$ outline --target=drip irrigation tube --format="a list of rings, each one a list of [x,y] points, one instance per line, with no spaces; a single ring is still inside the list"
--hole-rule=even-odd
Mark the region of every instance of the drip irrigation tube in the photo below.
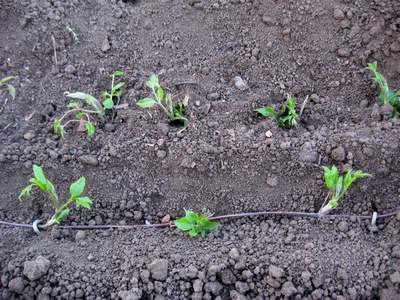
[[[303,217],[323,219],[355,218],[360,219],[370,219],[372,225],[375,225],[377,219],[381,219],[394,216],[400,213],[400,207],[390,212],[382,214],[375,212],[371,215],[334,214],[328,214],[326,215],[318,213],[297,212],[281,211],[266,211],[242,213],[232,214],[210,217],[209,220],[215,220],[213,221],[246,217],[269,216]],[[86,230],[96,230],[119,229],[129,229],[154,228],[175,227],[172,221],[168,223],[150,224],[115,225],[61,225],[57,227],[61,229]],[[19,223],[2,221],[0,219],[0,225],[33,229],[37,233],[41,232],[38,230],[43,230],[47,229],[47,226],[41,224],[41,220],[36,220],[31,224],[23,224]]]

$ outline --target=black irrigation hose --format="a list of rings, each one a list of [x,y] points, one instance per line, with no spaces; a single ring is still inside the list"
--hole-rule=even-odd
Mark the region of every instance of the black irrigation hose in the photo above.
[[[297,212],[279,211],[267,211],[243,213],[232,214],[210,217],[209,220],[219,220],[237,218],[246,217],[269,216],[305,217],[308,217],[322,219],[348,218],[367,219],[371,219],[373,224],[374,224],[377,219],[380,219],[394,216],[400,212],[400,207],[390,212],[383,214],[377,214],[375,211],[372,216],[364,215],[357,215],[345,214],[337,215],[331,214],[325,215],[318,213]],[[63,229],[86,230],[94,230],[117,229],[127,229],[150,228],[155,228],[174,227],[174,223],[170,222],[169,223],[151,224],[116,225],[62,225],[57,228]],[[2,221],[0,219],[0,225],[13,226],[11,227],[33,228],[38,233],[37,228],[42,229],[47,229],[46,225],[40,225],[40,221],[36,220],[33,225],[29,224],[24,224]]]

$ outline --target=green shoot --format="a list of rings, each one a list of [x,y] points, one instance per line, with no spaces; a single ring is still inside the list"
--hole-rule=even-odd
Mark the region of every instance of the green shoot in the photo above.
[[[125,83],[121,82],[115,84],[115,78],[124,75],[124,73],[120,71],[116,71],[111,76],[112,79],[110,92],[104,90],[101,94],[102,98],[102,103],[94,97],[88,94],[82,92],[66,93],[66,97],[76,100],[81,100],[70,102],[67,106],[68,109],[61,118],[56,118],[53,124],[53,132],[63,137],[64,137],[66,127],[71,124],[76,123],[78,124],[78,131],[86,132],[89,137],[92,137],[95,133],[96,129],[94,116],[103,119],[107,110],[112,110],[118,107]],[[116,105],[114,102],[116,99]],[[63,121],[67,119],[69,121]]]
[[[299,120],[300,116],[296,109],[297,108],[297,104],[296,100],[289,95],[287,95],[287,101],[281,107],[279,111],[277,111],[271,106],[267,106],[254,110],[264,117],[269,118],[273,118],[277,125],[282,128],[291,128],[298,127]]]
[[[372,79],[377,85],[379,89],[379,94],[378,96],[381,103],[382,104],[389,104],[393,107],[394,111],[394,116],[398,115],[400,112],[400,91],[392,90],[389,86],[384,76],[379,72],[377,70],[378,67],[377,62],[372,62],[374,63],[369,63],[367,69],[371,72],[373,76]]]
[[[122,76],[125,74],[121,71],[116,71],[111,75],[111,79],[112,78],[110,91],[103,91],[102,90],[101,95],[103,99],[103,107],[106,109],[111,109],[116,105],[119,105],[121,95],[122,95],[125,84],[124,82],[120,82],[115,84],[115,78],[118,77]],[[116,99],[117,103],[116,104],[114,103],[114,99]]]
[[[185,105],[183,101],[178,101],[175,105],[172,99],[174,97],[169,93],[165,95],[164,88],[160,85],[158,76],[153,74],[150,78],[146,83],[147,87],[152,91],[153,97],[148,97],[140,100],[136,103],[139,107],[144,108],[150,108],[155,105],[159,106],[168,118],[171,123],[179,123],[185,125],[188,121],[185,115]]]
[[[13,100],[16,96],[16,89],[13,85],[8,83],[10,81],[14,79],[15,77],[13,76],[9,76],[2,79],[0,79],[0,88],[5,85],[7,88],[9,93]]]
[[[67,26],[67,29],[70,33],[75,44],[81,43],[80,42],[80,37],[78,33],[76,32],[75,28],[71,26]]]
[[[81,177],[76,181],[71,184],[69,189],[70,193],[69,199],[63,203],[60,202],[55,188],[52,182],[48,179],[46,177],[42,168],[37,165],[33,165],[33,169],[34,177],[29,180],[29,185],[24,188],[21,192],[19,196],[19,200],[22,200],[27,197],[30,197],[32,190],[36,187],[43,192],[48,194],[51,205],[54,210],[54,213],[50,220],[47,221],[46,225],[50,226],[54,224],[58,224],[68,217],[70,213],[69,207],[72,203],[76,204],[77,208],[82,207],[90,209],[92,205],[92,200],[86,196],[82,196],[86,185],[86,181],[85,177]]]
[[[324,176],[324,181],[329,191],[327,199],[329,199],[328,203],[320,209],[319,213],[324,214],[328,214],[332,210],[336,208],[352,184],[357,180],[371,175],[360,170],[354,171],[349,169],[344,176],[339,174],[339,172],[336,166],[329,167],[323,166]]]
[[[203,237],[205,236],[207,232],[211,231],[217,228],[219,224],[218,222],[210,221],[206,215],[200,215],[190,210],[186,210],[186,216],[179,219],[174,222],[175,226],[182,231],[187,232],[191,237],[195,237],[199,235]]]

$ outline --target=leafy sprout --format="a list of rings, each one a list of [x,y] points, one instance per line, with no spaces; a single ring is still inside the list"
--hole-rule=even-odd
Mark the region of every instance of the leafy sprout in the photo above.
[[[208,232],[217,228],[219,224],[218,222],[210,221],[207,215],[204,214],[200,215],[190,210],[186,210],[185,216],[175,221],[174,223],[177,228],[184,232],[186,232],[192,237],[196,237],[200,234],[203,238]]]
[[[165,94],[164,88],[160,84],[158,76],[153,74],[146,83],[147,87],[152,90],[152,97],[147,97],[140,100],[136,103],[139,107],[147,109],[152,107],[156,105],[161,108],[161,109],[172,123],[177,122],[185,125],[188,121],[185,115],[185,105],[183,101],[179,101],[174,104],[173,99],[172,93]]]
[[[76,92],[72,93],[66,92],[65,96],[74,100],[74,101],[66,105],[68,109],[61,118],[57,118],[54,120],[53,127],[54,132],[62,137],[64,137],[66,126],[77,122],[79,131],[86,131],[89,137],[92,137],[95,133],[96,129],[94,116],[103,119],[107,110],[114,110],[119,104],[125,83],[121,82],[115,84],[115,78],[124,75],[124,73],[120,71],[116,71],[111,75],[112,79],[110,92],[104,90],[101,94],[102,98],[102,103],[92,95],[81,92]],[[69,121],[63,121],[67,119]],[[114,102],[115,99],[116,105]]]
[[[379,91],[378,96],[381,104],[390,104],[393,108],[394,112],[394,116],[397,116],[400,112],[400,91],[392,90],[389,86],[386,79],[385,79],[384,75],[377,71],[378,67],[377,61],[372,63],[369,63],[367,69],[373,74],[372,80],[377,84]]]
[[[12,84],[8,83],[10,81],[14,79],[16,77],[12,76],[8,76],[1,79],[0,80],[0,89],[3,86],[7,86],[8,91],[13,100],[16,96],[16,89]]]
[[[277,125],[282,128],[291,128],[298,127],[299,120],[301,115],[297,112],[297,102],[294,98],[289,95],[286,96],[287,102],[282,105],[279,111],[275,110],[272,106],[267,106],[254,110],[264,117],[269,118],[273,118]]]
[[[70,33],[75,44],[81,43],[80,42],[80,37],[78,33],[77,33],[75,28],[73,26],[69,25],[68,27],[67,25],[67,29]]]
[[[60,202],[54,184],[48,179],[46,177],[42,168],[37,165],[33,165],[33,171],[34,177],[29,180],[29,185],[22,189],[18,198],[21,200],[31,196],[32,189],[37,188],[48,195],[52,208],[54,209],[54,213],[50,220],[47,221],[46,225],[50,226],[54,224],[58,224],[68,217],[70,213],[70,207],[74,202],[77,208],[83,207],[84,208],[90,209],[92,205],[92,200],[86,196],[82,196],[85,189],[86,183],[85,177],[81,177],[76,181],[71,184],[69,189],[70,195],[69,199],[63,203]]]
[[[328,203],[321,208],[319,213],[326,214],[336,208],[342,199],[345,195],[352,184],[359,179],[366,177],[371,176],[371,175],[360,170],[354,171],[349,169],[344,176],[339,174],[339,172],[336,166],[329,167],[323,166],[324,176],[324,180],[325,184],[329,191],[327,199],[328,199]]]

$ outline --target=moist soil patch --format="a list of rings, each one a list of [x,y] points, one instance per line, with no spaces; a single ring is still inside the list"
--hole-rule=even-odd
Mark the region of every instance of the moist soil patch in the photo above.
[[[317,212],[325,200],[326,193],[320,166],[336,164],[342,170],[350,167],[372,173],[373,177],[361,180],[354,185],[335,213],[369,215],[391,211],[399,206],[400,186],[399,136],[400,122],[377,103],[377,91],[365,67],[368,62],[376,61],[392,88],[400,87],[400,2],[396,0],[368,1],[310,0],[180,0],[126,1],[110,0],[68,1],[34,0],[0,1],[0,78],[13,74],[17,95],[13,101],[2,88],[0,94],[0,220],[30,224],[37,219],[46,220],[52,215],[46,197],[35,191],[31,200],[22,203],[17,200],[19,192],[31,176],[33,164],[41,164],[64,198],[70,183],[84,175],[87,180],[87,194],[95,201],[92,210],[76,210],[64,223],[68,225],[137,224],[158,223],[168,215],[173,219],[183,215],[185,208],[216,215],[267,210]],[[79,231],[54,227],[37,236],[31,229],[0,227],[0,299],[236,299],[400,299],[400,216],[378,220],[376,227],[355,217],[346,219],[319,219],[272,217],[245,218],[223,221],[219,228],[203,238],[191,238],[174,228],[158,229]],[[63,113],[68,102],[63,93],[81,91],[99,97],[100,91],[109,89],[110,75],[117,70],[124,70],[126,87],[120,103],[128,106],[100,123],[92,139],[70,127],[62,140],[51,131],[52,122]],[[149,94],[145,82],[152,73],[158,74],[163,85],[179,99],[190,98],[186,111],[189,122],[187,128],[172,126],[160,111],[139,109],[134,103]],[[257,107],[281,104],[287,92],[300,101],[309,97],[299,128],[288,130],[278,128],[272,120],[260,119],[254,111]],[[73,28],[80,39],[78,44],[68,27]]]

